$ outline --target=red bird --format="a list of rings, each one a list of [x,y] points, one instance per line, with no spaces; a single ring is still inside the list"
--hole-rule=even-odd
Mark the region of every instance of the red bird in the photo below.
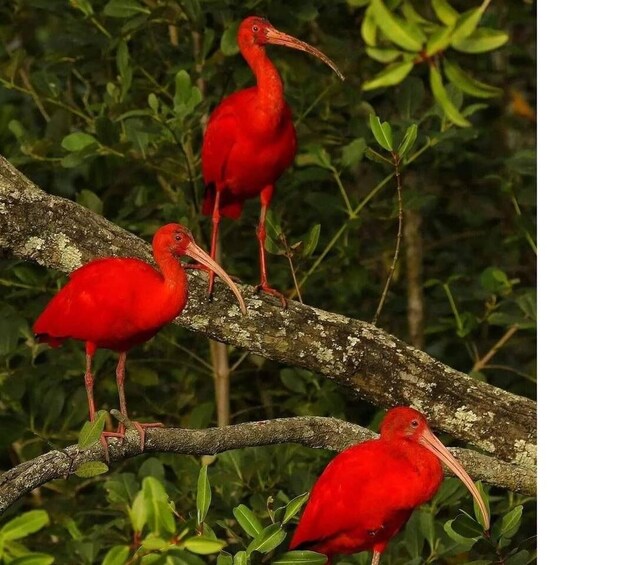
[[[261,211],[257,233],[260,262],[260,283],[256,289],[278,297],[285,307],[286,301],[282,294],[268,285],[264,244],[266,234],[265,217],[273,195],[275,182],[291,164],[296,152],[296,136],[291,111],[284,99],[282,79],[265,51],[266,44],[277,44],[307,52],[319,58],[333,69],[340,78],[345,79],[334,63],[317,49],[291,36],[276,30],[266,19],[252,16],[243,20],[238,29],[238,44],[241,53],[256,76],[256,86],[241,90],[225,98],[211,114],[205,133],[202,152],[202,167],[206,191],[202,213],[212,216],[211,257],[215,259],[219,225],[222,215],[236,220],[240,216],[245,200],[260,195]],[[210,287],[215,276],[211,274]]]
[[[373,551],[372,565],[378,565],[382,554],[389,542],[405,524],[416,507],[432,498],[443,480],[441,460],[463,481],[476,500],[489,528],[489,516],[487,508],[477,488],[461,465],[432,433],[424,416],[412,408],[398,407],[388,411],[380,427],[380,438],[363,442],[347,449],[335,457],[326,468],[312,489],[309,500],[290,544],[290,549],[310,549],[327,555],[329,564],[335,554],[349,554],[369,550]]]
[[[158,229],[153,238],[153,254],[160,272],[147,263],[135,258],[106,258],[94,260],[73,272],[68,283],[52,299],[34,324],[33,329],[37,339],[56,347],[68,338],[86,342],[86,362],[85,383],[88,399],[89,417],[92,422],[95,417],[91,360],[97,348],[107,348],[120,353],[116,372],[121,414],[127,416],[124,388],[126,352],[132,347],[150,339],[165,325],[172,321],[184,308],[187,298],[187,276],[178,258],[186,254],[217,274],[228,284],[238,299],[242,312],[246,313],[244,302],[238,289],[223,269],[195,244],[189,230],[177,224],[168,224]],[[143,451],[145,437],[144,428],[159,425],[134,423],[139,432]],[[123,437],[124,427],[120,424],[118,432],[105,434]],[[107,447],[104,438],[101,443]]]

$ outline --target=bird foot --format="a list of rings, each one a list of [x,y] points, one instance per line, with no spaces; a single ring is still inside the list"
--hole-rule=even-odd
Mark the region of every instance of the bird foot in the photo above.
[[[286,309],[288,304],[285,296],[279,291],[269,286],[267,282],[263,282],[255,287],[255,292],[257,293],[262,292],[273,296],[279,299],[281,303],[282,308]]]
[[[158,422],[150,423],[142,423],[130,420],[129,418],[117,410],[111,410],[111,414],[119,421],[117,432],[103,432],[112,436],[121,438],[123,439],[127,430],[133,427],[136,429],[140,437],[140,443],[141,451],[144,451],[145,445],[146,429],[151,428],[163,427],[163,424]]]

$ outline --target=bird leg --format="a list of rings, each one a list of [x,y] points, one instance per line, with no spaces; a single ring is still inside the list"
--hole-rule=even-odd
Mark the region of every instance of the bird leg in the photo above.
[[[216,260],[218,233],[221,219],[220,210],[220,205],[221,193],[220,186],[217,185],[215,192],[215,198],[213,212],[211,217],[212,225],[210,256],[213,260]],[[215,278],[215,273],[211,270],[209,274],[208,295],[211,295],[213,291]]]
[[[127,410],[124,387],[125,377],[125,370],[126,352],[120,352],[116,373],[116,378],[119,397],[120,411],[126,421],[130,421],[139,434],[140,438],[141,451],[144,451],[145,443],[145,428],[163,427],[163,423],[142,423],[129,420]],[[124,423],[120,422],[117,432],[104,432],[110,436],[125,438],[126,427]]]
[[[261,210],[259,222],[256,233],[259,244],[260,274],[260,283],[256,288],[256,292],[262,291],[278,298],[281,302],[283,308],[287,308],[287,300],[283,294],[277,290],[269,286],[267,279],[267,273],[265,247],[266,233],[266,217],[269,203],[273,195],[274,186],[269,184],[261,193]]]
[[[373,554],[371,565],[379,565],[381,556],[381,553],[377,551],[374,551]]]
[[[84,377],[88,403],[89,415],[89,421],[94,422],[96,413],[93,392],[94,380],[91,368],[92,362],[92,358],[95,352],[95,346],[86,342],[86,369]],[[107,432],[103,432],[100,438],[100,442],[104,451],[106,461],[109,462],[109,455],[107,437]]]

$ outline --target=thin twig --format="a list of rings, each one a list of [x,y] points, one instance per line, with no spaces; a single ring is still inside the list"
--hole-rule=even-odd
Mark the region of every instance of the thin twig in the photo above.
[[[392,261],[378,306],[372,320],[372,324],[376,325],[380,314],[386,300],[391,282],[398,260],[402,237],[403,217],[402,188],[400,168],[401,160],[398,154],[393,151],[394,175],[396,179],[396,184],[398,204],[398,229],[395,248]]]
[[[513,324],[496,344],[482,357],[477,360],[474,364],[471,371],[479,371],[484,368],[493,357],[513,336],[519,329],[519,324]]]

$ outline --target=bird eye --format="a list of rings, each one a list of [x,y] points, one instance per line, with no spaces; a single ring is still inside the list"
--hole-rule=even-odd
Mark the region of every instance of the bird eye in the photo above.
[[[417,428],[419,425],[419,421],[416,419],[415,419],[411,421],[410,424],[412,428]]]
[[[178,233],[175,236],[175,240],[177,241],[181,241],[182,239],[182,235]]]
[[[256,25],[255,24],[252,28],[253,33],[254,32],[258,32],[259,31],[259,27]]]

